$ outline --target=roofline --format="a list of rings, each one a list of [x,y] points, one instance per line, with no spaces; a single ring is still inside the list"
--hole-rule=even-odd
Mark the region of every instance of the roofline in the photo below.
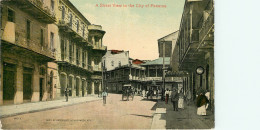
[[[91,23],[87,20],[85,16],[83,16],[81,12],[68,0],[62,0],[63,2],[67,2],[65,3],[72,7],[73,11],[74,11],[78,14],[79,14],[80,17],[86,22],[87,22],[87,24],[91,25]]]
[[[178,30],[165,36],[157,40],[158,41],[165,38],[166,37],[170,35],[178,32],[180,30]]]

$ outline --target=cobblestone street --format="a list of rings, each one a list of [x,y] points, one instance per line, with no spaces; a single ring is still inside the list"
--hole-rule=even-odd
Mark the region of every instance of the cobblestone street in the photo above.
[[[97,129],[108,128],[106,129],[120,128],[131,129],[129,128],[144,129],[150,129],[153,117],[154,111],[150,109],[152,109],[156,102],[147,101],[141,100],[141,97],[137,96],[135,97],[134,101],[121,101],[121,95],[115,94],[109,94],[107,100],[107,104],[105,105],[102,104],[102,100],[73,105],[55,109],[31,113],[4,118],[0,119],[2,120],[3,129],[10,129],[14,128],[18,129],[27,128],[44,128],[48,129],[51,128],[55,129],[62,128],[74,129],[76,128],[89,129],[93,128]]]

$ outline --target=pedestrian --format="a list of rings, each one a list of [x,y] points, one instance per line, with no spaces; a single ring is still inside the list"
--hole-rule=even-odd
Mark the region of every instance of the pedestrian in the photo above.
[[[146,93],[145,89],[143,89],[142,94],[143,100],[145,97],[145,93]]]
[[[165,92],[165,98],[166,96],[165,100],[165,103],[168,104],[169,94],[169,89],[167,88]]]
[[[66,102],[68,102],[69,93],[69,89],[68,86],[65,90]]]
[[[171,100],[173,104],[173,109],[174,111],[178,111],[178,104],[179,96],[177,91],[176,88],[173,88],[173,90],[171,96]]]
[[[149,89],[148,91],[147,89],[146,94],[147,100],[149,96]]]
[[[191,101],[191,96],[192,98],[191,93],[191,91],[189,89],[186,93],[186,100],[188,107]]]
[[[165,92],[163,88],[162,89],[161,96],[161,100],[164,101],[164,94]]]
[[[210,103],[210,93],[208,89],[207,88],[205,95],[209,101]],[[209,103],[207,103],[206,108],[207,109],[209,105]]]
[[[178,107],[178,108],[183,109],[184,109],[184,97],[183,90],[181,90],[179,94]]]
[[[106,104],[106,99],[107,95],[108,95],[106,91],[104,90],[102,93],[103,100],[103,104]]]
[[[201,91],[197,98],[197,103],[196,101],[197,109],[197,115],[206,115],[206,106],[209,102],[208,98],[207,98],[203,92],[204,91]]]

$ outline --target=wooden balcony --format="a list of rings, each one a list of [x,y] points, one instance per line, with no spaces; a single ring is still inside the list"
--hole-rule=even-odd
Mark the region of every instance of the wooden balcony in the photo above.
[[[211,41],[214,40],[214,37],[210,37],[212,38],[208,37],[208,36],[212,31],[214,28],[214,8],[212,8],[209,12],[209,16],[207,18],[202,24],[201,29],[199,31],[199,41],[201,42],[211,40]]]
[[[34,17],[36,19],[40,21],[48,24],[55,23],[56,21],[55,13],[51,12],[51,9],[50,11],[49,7],[44,6],[41,0],[3,0],[2,2],[5,4],[15,5],[20,9]]]

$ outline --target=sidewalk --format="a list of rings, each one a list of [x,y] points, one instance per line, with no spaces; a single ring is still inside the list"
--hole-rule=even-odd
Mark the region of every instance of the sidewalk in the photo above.
[[[67,106],[78,104],[86,102],[94,101],[98,100],[102,100],[102,98],[99,98],[96,94],[95,96],[79,97],[71,98],[70,97],[68,102],[67,103],[65,98],[60,100],[46,101],[39,102],[23,103],[25,104],[12,105],[0,106],[0,118],[22,114],[27,113],[34,112],[51,109]]]
[[[170,102],[167,104],[164,103],[166,102],[158,101],[156,105],[156,111],[159,109],[166,108],[166,113],[155,113],[154,116],[152,125],[152,129],[209,129],[214,128],[215,125],[214,120],[214,115],[211,111],[207,111],[207,116],[198,116],[196,112],[197,112],[197,109],[194,104],[188,106],[185,104],[185,110],[179,109],[179,111],[173,111],[173,107],[171,102]],[[153,124],[157,124],[156,123],[160,125],[158,126]],[[162,123],[157,123],[160,122]]]

